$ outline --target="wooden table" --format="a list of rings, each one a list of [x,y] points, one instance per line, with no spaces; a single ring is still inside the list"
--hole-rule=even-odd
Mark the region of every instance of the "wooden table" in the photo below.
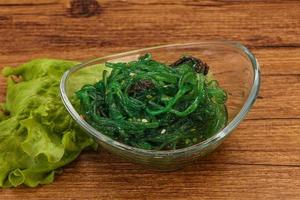
[[[261,64],[262,72],[262,85],[259,97],[247,118],[217,151],[197,163],[182,170],[173,172],[157,172],[147,170],[140,166],[129,163],[104,152],[99,153],[85,152],[76,161],[64,168],[64,173],[56,178],[54,184],[33,188],[19,188],[0,191],[0,199],[6,200],[23,199],[170,199],[289,199],[300,199],[300,1],[262,0],[201,1],[191,0],[131,0],[101,0],[97,2],[90,0],[82,1],[34,0],[0,0],[0,66],[16,65],[37,57],[46,57],[82,60],[137,48],[161,44],[223,39],[240,41],[252,50]],[[1,100],[4,100],[5,88],[4,80],[1,79]]]

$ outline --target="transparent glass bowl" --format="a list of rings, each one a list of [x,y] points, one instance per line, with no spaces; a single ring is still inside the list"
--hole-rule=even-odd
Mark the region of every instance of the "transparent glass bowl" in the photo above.
[[[197,43],[165,45],[147,48],[108,56],[88,61],[78,65],[65,72],[61,80],[60,89],[62,100],[67,109],[70,114],[83,130],[95,138],[98,143],[104,148],[113,153],[129,160],[159,170],[172,170],[180,168],[189,163],[208,154],[218,147],[222,142],[241,122],[245,117],[255,100],[258,94],[260,83],[260,71],[258,62],[252,53],[245,47],[239,43],[231,42],[197,42]],[[114,140],[95,129],[82,119],[72,103],[74,96],[74,92],[81,88],[85,84],[92,84],[101,79],[101,71],[97,70],[97,65],[107,62],[117,62],[119,61],[126,62],[134,60],[146,53],[151,53],[154,59],[162,62],[169,63],[173,62],[183,55],[190,55],[199,58],[205,62],[210,66],[210,70],[222,88],[228,92],[228,99],[227,106],[229,117],[228,125],[210,138],[202,142],[183,149],[158,151],[154,150],[146,150],[132,147]]]

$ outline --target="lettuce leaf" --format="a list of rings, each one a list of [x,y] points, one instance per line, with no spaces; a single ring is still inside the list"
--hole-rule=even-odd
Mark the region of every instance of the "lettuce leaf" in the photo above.
[[[60,99],[59,92],[59,82],[62,75],[65,71],[76,64],[76,62],[60,60],[46,59],[37,59],[24,64],[16,68],[5,68],[1,71],[8,79],[6,101],[2,106],[3,111],[0,116],[0,187],[15,187],[23,184],[32,187],[42,184],[49,184],[53,181],[58,169],[74,160],[79,155],[82,150],[89,148],[97,149],[96,143],[76,125],[67,112]],[[22,77],[21,82],[14,82],[16,76]]]

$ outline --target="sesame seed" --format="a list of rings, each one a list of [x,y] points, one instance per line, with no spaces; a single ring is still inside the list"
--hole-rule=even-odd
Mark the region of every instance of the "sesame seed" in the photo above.
[[[149,121],[146,119],[142,119],[142,122],[147,123]]]
[[[146,98],[151,99],[153,97],[150,95],[146,95]]]
[[[162,129],[161,134],[162,134],[166,133],[166,129]]]
[[[192,141],[190,139],[186,139],[185,142],[187,144],[188,144]]]

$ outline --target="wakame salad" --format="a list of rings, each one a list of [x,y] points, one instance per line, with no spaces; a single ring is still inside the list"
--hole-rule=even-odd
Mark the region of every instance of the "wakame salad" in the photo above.
[[[145,54],[136,61],[114,63],[108,62],[104,65],[112,70],[103,72],[98,83],[85,85],[75,94],[80,103],[80,111],[83,118],[92,126],[104,134],[120,142],[134,147],[151,150],[168,150],[184,148],[200,142],[215,134],[227,124],[227,112],[225,104],[227,99],[227,94],[212,77],[208,65],[199,59],[191,56],[183,56],[171,65],[157,61],[152,58],[151,54]]]

